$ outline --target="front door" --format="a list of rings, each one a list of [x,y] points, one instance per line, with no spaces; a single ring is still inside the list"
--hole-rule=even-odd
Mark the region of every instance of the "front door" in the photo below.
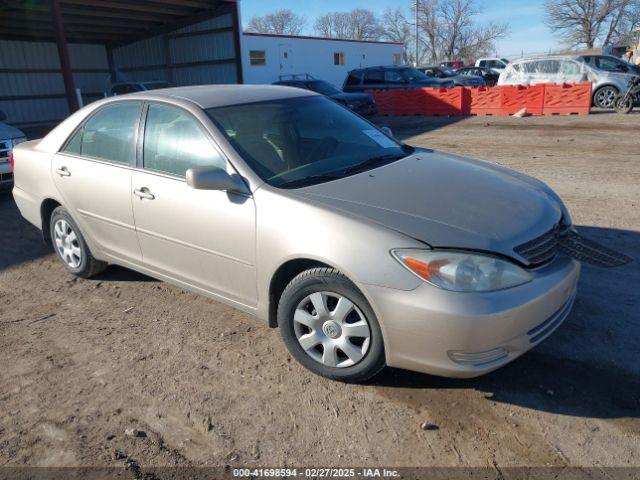
[[[143,265],[160,274],[252,308],[256,303],[255,239],[255,208],[252,197],[219,191],[193,189],[186,184],[185,173],[189,168],[199,166],[218,166],[232,173],[233,169],[210,139],[196,118],[185,111],[173,106],[151,103],[148,109],[145,125],[142,167],[133,173],[133,207],[136,227],[143,254]]]
[[[60,152],[55,155],[52,162],[53,178],[65,206],[88,238],[102,251],[113,258],[127,262],[139,262],[142,257],[135,230],[131,197],[131,184],[135,153],[136,134],[142,106],[141,102],[121,102],[98,109],[70,139]]]
[[[286,44],[279,44],[280,64],[280,76],[286,76],[294,74],[293,67],[292,49],[290,45]]]

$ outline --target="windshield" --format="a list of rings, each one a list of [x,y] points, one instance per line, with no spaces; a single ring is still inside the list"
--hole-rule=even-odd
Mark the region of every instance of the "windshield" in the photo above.
[[[334,86],[327,82],[323,81],[316,81],[314,82],[310,82],[307,84],[310,89],[318,93],[329,96],[342,92]]]
[[[324,97],[308,96],[213,108],[205,110],[252,169],[264,180],[271,185],[282,188],[294,188],[331,180],[376,167],[406,156],[413,151],[412,147],[404,146],[383,133],[370,123],[334,102]]]
[[[424,81],[422,80],[427,80],[430,78],[426,74],[414,68],[404,68],[406,69],[401,69],[397,72],[402,76],[402,78],[410,83]]]
[[[447,67],[439,67],[439,69],[444,75],[448,77],[457,76],[457,73],[455,72],[451,69]]]

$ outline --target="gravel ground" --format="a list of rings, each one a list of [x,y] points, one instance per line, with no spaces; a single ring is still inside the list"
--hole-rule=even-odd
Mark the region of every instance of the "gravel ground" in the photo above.
[[[344,385],[311,375],[290,358],[275,331],[235,309],[116,266],[91,281],[71,278],[41,242],[38,231],[22,220],[9,194],[0,197],[0,466],[122,466],[133,461],[143,466],[229,465],[238,466],[491,466],[640,466],[640,160],[640,115],[599,114],[583,117],[430,119],[414,117],[376,119],[409,143],[473,156],[501,163],[547,181],[565,200],[581,233],[635,258],[634,263],[610,271],[585,266],[575,309],[563,326],[548,341],[501,370],[474,380],[450,380],[390,368],[365,386]],[[141,429],[147,436],[128,436],[126,429]],[[439,429],[421,430],[422,422],[434,423]]]

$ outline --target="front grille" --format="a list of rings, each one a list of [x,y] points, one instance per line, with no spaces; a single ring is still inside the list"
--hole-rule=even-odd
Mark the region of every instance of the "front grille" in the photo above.
[[[7,162],[9,161],[11,150],[12,145],[11,144],[11,140],[7,140],[5,141],[0,141],[0,163]]]
[[[534,266],[540,265],[549,262],[555,257],[558,252],[559,231],[560,231],[559,225],[555,225],[552,229],[540,236],[522,244],[514,248],[515,252]]]

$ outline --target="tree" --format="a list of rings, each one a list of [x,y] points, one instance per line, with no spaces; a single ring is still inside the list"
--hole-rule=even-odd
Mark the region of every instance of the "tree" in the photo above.
[[[349,12],[330,12],[317,18],[314,25],[314,29],[318,35],[330,38],[358,40],[377,40],[382,36],[383,32],[379,20],[372,11],[365,9],[355,9]]]
[[[495,41],[509,35],[509,27],[505,24],[498,24],[491,22],[482,26],[476,23],[476,16],[481,13],[481,9],[477,6],[476,0],[418,0],[419,49],[418,56],[419,63],[426,62],[435,62],[439,60],[470,59],[487,55],[495,49]]]
[[[633,23],[632,18],[638,7],[637,1],[633,0],[548,0],[545,5],[546,9],[546,22],[550,29],[558,34],[573,47],[582,46],[592,49],[599,40],[608,45],[613,39],[624,37],[629,31],[623,32],[622,29],[630,28],[629,24]]]
[[[412,33],[411,25],[400,7],[398,7],[394,10],[387,8],[383,13],[381,22],[382,34],[381,38],[386,40],[403,44],[403,59],[404,63],[409,63],[412,61],[409,49],[414,37]]]
[[[306,20],[303,16],[298,15],[287,9],[282,9],[261,17],[253,17],[249,22],[246,31],[250,32],[276,34],[295,35],[299,35],[306,24]]]

